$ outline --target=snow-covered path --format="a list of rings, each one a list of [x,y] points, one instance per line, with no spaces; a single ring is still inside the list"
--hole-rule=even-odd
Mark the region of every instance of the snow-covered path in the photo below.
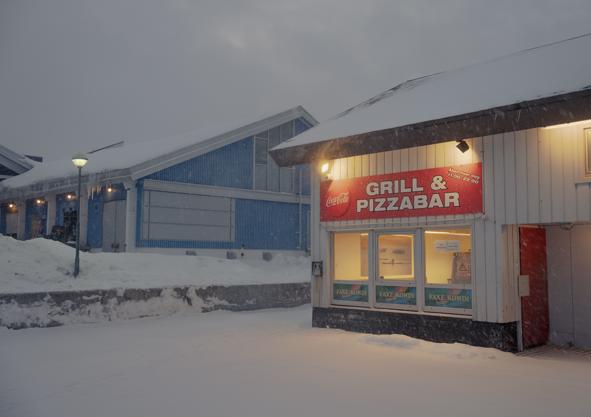
[[[0,416],[91,417],[201,416],[206,417],[361,416],[522,416],[591,416],[591,362],[547,360],[517,357],[507,353],[458,345],[437,345],[400,336],[371,336],[310,327],[310,306],[302,308],[241,313],[218,312],[196,316],[178,316],[56,328],[13,331],[0,328]]]

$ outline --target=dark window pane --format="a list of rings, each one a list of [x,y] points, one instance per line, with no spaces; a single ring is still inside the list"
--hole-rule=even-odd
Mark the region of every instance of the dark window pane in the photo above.
[[[294,135],[293,121],[290,121],[280,126],[280,141],[282,142],[293,137]]]
[[[279,178],[280,180],[280,169],[278,165],[274,161],[272,158],[269,158],[268,169],[268,190],[278,192],[280,191]]]
[[[255,163],[258,164],[266,164],[267,162],[267,140],[265,139],[261,139],[255,138]]]
[[[280,168],[280,190],[281,192],[292,193],[293,191],[293,168],[289,167],[290,168]]]
[[[274,146],[277,146],[280,142],[280,127],[274,127],[276,128],[272,128],[269,132],[269,146],[271,150]]]
[[[266,138],[264,139],[268,138],[268,131],[266,130],[261,132],[260,132],[255,135],[256,137],[261,138]]]
[[[259,165],[258,163],[255,167],[255,189],[260,190],[266,190],[267,188],[267,165]]]

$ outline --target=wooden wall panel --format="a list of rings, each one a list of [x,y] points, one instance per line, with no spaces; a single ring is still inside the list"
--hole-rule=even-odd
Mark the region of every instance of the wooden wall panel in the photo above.
[[[515,285],[514,243],[517,229],[503,227],[509,225],[591,221],[591,190],[589,182],[581,182],[583,150],[583,128],[591,126],[590,122],[588,126],[573,126],[555,129],[532,129],[469,139],[470,150],[463,155],[455,147],[455,141],[439,144],[351,157],[335,160],[333,166],[333,179],[383,174],[478,162],[483,162],[484,216],[472,215],[438,216],[357,221],[330,222],[323,225],[328,228],[349,228],[354,227],[375,228],[418,227],[433,224],[473,224],[474,278],[474,319],[489,321],[509,321],[517,319]],[[328,246],[328,233],[312,233],[313,239],[320,239]],[[312,252],[327,257],[327,249]],[[313,211],[320,212],[316,193],[316,200]],[[329,303],[329,296],[324,294],[323,300]],[[331,290],[328,283],[324,292]],[[317,212],[314,218],[320,218]]]
[[[540,219],[540,190],[539,159],[539,146],[538,129],[531,129],[526,131],[525,130],[526,150],[526,154],[517,156],[520,160],[526,157],[527,175],[527,207],[528,205],[527,221],[537,223]]]

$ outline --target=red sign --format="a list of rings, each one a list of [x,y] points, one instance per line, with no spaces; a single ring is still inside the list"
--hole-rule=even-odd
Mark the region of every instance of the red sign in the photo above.
[[[321,183],[320,193],[321,209],[321,221],[331,221],[424,216],[482,213],[482,163],[465,165],[437,168],[340,180],[328,180]]]

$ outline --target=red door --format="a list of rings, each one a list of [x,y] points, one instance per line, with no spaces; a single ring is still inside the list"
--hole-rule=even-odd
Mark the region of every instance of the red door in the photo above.
[[[544,228],[520,227],[520,275],[529,275],[529,296],[521,297],[522,314],[523,348],[530,348],[547,343],[549,335],[549,320],[547,270],[546,251],[546,233]]]

